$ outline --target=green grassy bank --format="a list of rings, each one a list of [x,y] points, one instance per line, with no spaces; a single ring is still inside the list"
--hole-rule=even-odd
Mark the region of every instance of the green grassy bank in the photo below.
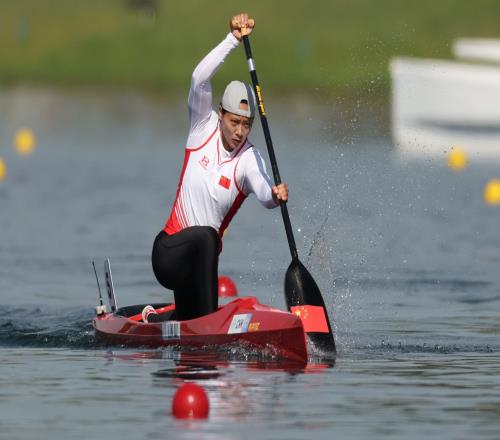
[[[451,43],[455,37],[500,37],[500,5],[498,0],[352,0],[310,1],[258,0],[251,2],[220,0],[161,0],[149,2],[140,0],[0,0],[0,84],[25,81],[65,85],[92,85],[141,87],[163,92],[185,92],[189,84],[190,74],[197,61],[226,34],[228,18],[234,13],[245,9],[255,17],[257,26],[253,39],[254,52],[261,80],[266,90],[281,93],[299,90],[311,94],[333,93],[348,96],[369,95],[382,96],[389,90],[388,61],[397,55],[447,58],[451,57]],[[218,86],[232,78],[248,78],[242,48],[238,54],[233,54],[216,78]]]

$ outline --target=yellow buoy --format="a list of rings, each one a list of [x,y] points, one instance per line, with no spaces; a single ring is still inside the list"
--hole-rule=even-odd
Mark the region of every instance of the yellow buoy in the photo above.
[[[460,171],[466,168],[468,163],[468,159],[466,153],[462,149],[458,148],[453,148],[448,155],[448,167],[455,171]]]
[[[33,133],[30,129],[26,128],[22,128],[17,131],[15,135],[14,142],[14,146],[18,154],[25,156],[30,154],[34,151],[36,143],[35,137]]]
[[[491,205],[500,205],[500,179],[491,179],[486,185],[484,191],[484,200],[486,204]]]
[[[5,179],[7,171],[7,168],[5,163],[3,159],[0,156],[0,181],[6,180]]]

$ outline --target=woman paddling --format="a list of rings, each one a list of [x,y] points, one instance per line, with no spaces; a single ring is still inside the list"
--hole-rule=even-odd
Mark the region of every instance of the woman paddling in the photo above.
[[[250,85],[235,80],[227,85],[217,112],[212,109],[212,92],[210,80],[229,54],[239,45],[243,35],[249,35],[254,27],[254,20],[248,18],[248,14],[240,14],[233,17],[230,23],[231,33],[207,55],[194,70],[188,100],[190,127],[185,150],[185,156],[175,200],[169,217],[163,229],[155,239],[152,252],[152,266],[157,280],[165,287],[174,291],[177,320],[192,319],[216,311],[218,306],[218,256],[222,247],[221,241],[224,231],[243,202],[250,193],[254,193],[264,207],[273,208],[288,200],[288,187],[286,183],[272,186],[260,153],[248,138],[253,123],[256,106],[255,95]]]

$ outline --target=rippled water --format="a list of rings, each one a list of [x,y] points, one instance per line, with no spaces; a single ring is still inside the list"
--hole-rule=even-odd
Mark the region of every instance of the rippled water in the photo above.
[[[268,110],[281,173],[291,186],[290,211],[301,258],[319,284],[333,319],[339,353],[335,364],[318,361],[304,368],[229,347],[222,353],[114,349],[96,344],[90,323],[97,295],[91,260],[100,267],[105,257],[111,258],[120,305],[171,300],[171,295],[156,284],[148,259],[153,239],[165,221],[176,189],[187,122],[182,103],[132,93],[123,95],[47,90],[11,89],[0,92],[0,154],[8,165],[8,178],[0,187],[0,431],[5,439],[66,438],[214,438],[221,439],[384,438],[497,438],[500,431],[499,319],[500,287],[500,210],[483,204],[482,193],[486,181],[500,174],[499,164],[472,162],[464,172],[454,173],[439,161],[401,162],[395,154],[390,141],[377,126],[377,115],[338,122],[340,109],[312,103],[268,101]],[[234,277],[241,294],[257,295],[262,302],[284,307],[282,280],[290,259],[279,211],[267,211],[249,199],[229,229],[221,259],[221,272]],[[212,404],[209,420],[188,423],[175,420],[170,413],[171,399],[179,383],[191,379],[205,386]],[[32,126],[38,138],[37,152],[29,157],[17,157],[9,145],[16,127]],[[254,140],[263,145],[258,124]]]

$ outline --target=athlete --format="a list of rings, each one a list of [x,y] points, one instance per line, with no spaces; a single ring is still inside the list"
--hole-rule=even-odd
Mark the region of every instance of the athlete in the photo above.
[[[152,252],[152,266],[157,280],[165,287],[173,290],[176,306],[175,319],[181,320],[192,319],[216,311],[218,306],[218,257],[222,247],[221,239],[229,223],[247,196],[253,192],[265,208],[273,208],[288,200],[288,187],[286,183],[272,186],[260,153],[248,138],[254,119],[256,107],[255,95],[250,85],[235,80],[227,85],[217,112],[212,109],[212,98],[211,79],[229,54],[238,47],[243,35],[249,35],[254,27],[254,21],[245,14],[238,14],[230,22],[230,33],[198,65],[193,72],[188,101],[190,127],[180,179],[173,207],[164,228],[155,239]]]

